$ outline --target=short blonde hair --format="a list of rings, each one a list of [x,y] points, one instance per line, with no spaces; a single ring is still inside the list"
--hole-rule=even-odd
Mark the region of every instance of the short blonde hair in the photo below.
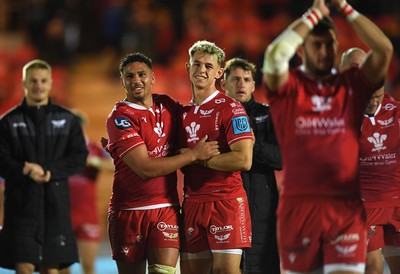
[[[26,78],[27,73],[29,70],[36,69],[45,69],[49,71],[49,72],[51,76],[51,66],[45,61],[39,59],[35,59],[25,64],[22,70],[22,80],[24,81]]]
[[[191,48],[189,50],[190,62],[192,62],[192,58],[197,51],[200,51],[204,53],[217,56],[217,62],[221,67],[225,59],[225,52],[214,43],[209,41],[204,40],[200,40],[193,44]]]

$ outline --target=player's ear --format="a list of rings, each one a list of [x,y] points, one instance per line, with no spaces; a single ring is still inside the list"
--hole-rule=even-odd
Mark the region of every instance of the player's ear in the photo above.
[[[222,89],[226,92],[226,82],[223,77],[220,81],[220,85]]]
[[[299,57],[300,58],[302,59],[304,55],[304,50],[302,46],[300,46],[296,49],[296,53]]]
[[[224,73],[224,68],[223,67],[219,68],[219,69],[215,77],[215,79],[218,79],[222,77]]]
[[[190,71],[190,64],[191,63],[187,62],[185,64],[185,69],[188,74],[191,74],[189,73]]]

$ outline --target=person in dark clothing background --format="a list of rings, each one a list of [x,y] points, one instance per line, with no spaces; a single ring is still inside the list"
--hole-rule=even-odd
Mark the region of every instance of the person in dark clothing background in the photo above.
[[[64,268],[78,261],[77,247],[71,225],[68,177],[81,171],[85,167],[86,159],[88,154],[82,129],[77,116],[70,111],[52,102],[48,96],[52,86],[51,67],[47,62],[40,60],[33,60],[25,65],[22,72],[22,82],[25,94],[21,104],[11,109],[0,118],[0,174],[5,180],[4,224],[0,234],[0,267],[15,269],[17,274],[22,273],[32,273],[36,271],[47,274],[58,273],[58,269]]]
[[[266,273],[275,274],[280,273],[280,262],[278,252],[276,236],[276,217],[275,213],[278,203],[278,190],[275,175],[275,170],[281,170],[281,154],[276,139],[268,106],[255,101],[252,95],[255,89],[254,75],[256,71],[255,65],[248,61],[240,58],[234,58],[226,62],[225,68],[224,77],[221,81],[221,86],[229,96],[237,100],[244,106],[249,117],[251,126],[255,136],[255,142],[253,150],[253,163],[250,171],[241,173],[245,190],[247,194],[249,203],[252,222],[252,248],[244,250],[242,258],[242,269],[245,274]]]

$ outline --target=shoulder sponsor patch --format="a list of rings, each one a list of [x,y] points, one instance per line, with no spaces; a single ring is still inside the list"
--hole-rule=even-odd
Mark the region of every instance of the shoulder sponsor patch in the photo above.
[[[248,120],[246,116],[237,116],[239,117],[235,117],[232,119],[232,123],[234,134],[240,134],[250,132],[250,126]]]
[[[114,118],[114,122],[117,128],[122,129],[124,129],[132,127],[131,123],[129,122],[127,118],[123,117],[116,117],[118,118]]]

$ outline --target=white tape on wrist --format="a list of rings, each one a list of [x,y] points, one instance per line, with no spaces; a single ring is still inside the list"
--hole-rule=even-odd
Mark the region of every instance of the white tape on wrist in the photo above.
[[[348,21],[354,21],[359,15],[359,13],[350,5],[345,1],[342,1],[339,6],[339,7],[344,15],[345,15]]]
[[[310,9],[303,15],[302,20],[308,27],[311,31],[314,28],[323,17],[321,11],[317,8],[314,7]]]

